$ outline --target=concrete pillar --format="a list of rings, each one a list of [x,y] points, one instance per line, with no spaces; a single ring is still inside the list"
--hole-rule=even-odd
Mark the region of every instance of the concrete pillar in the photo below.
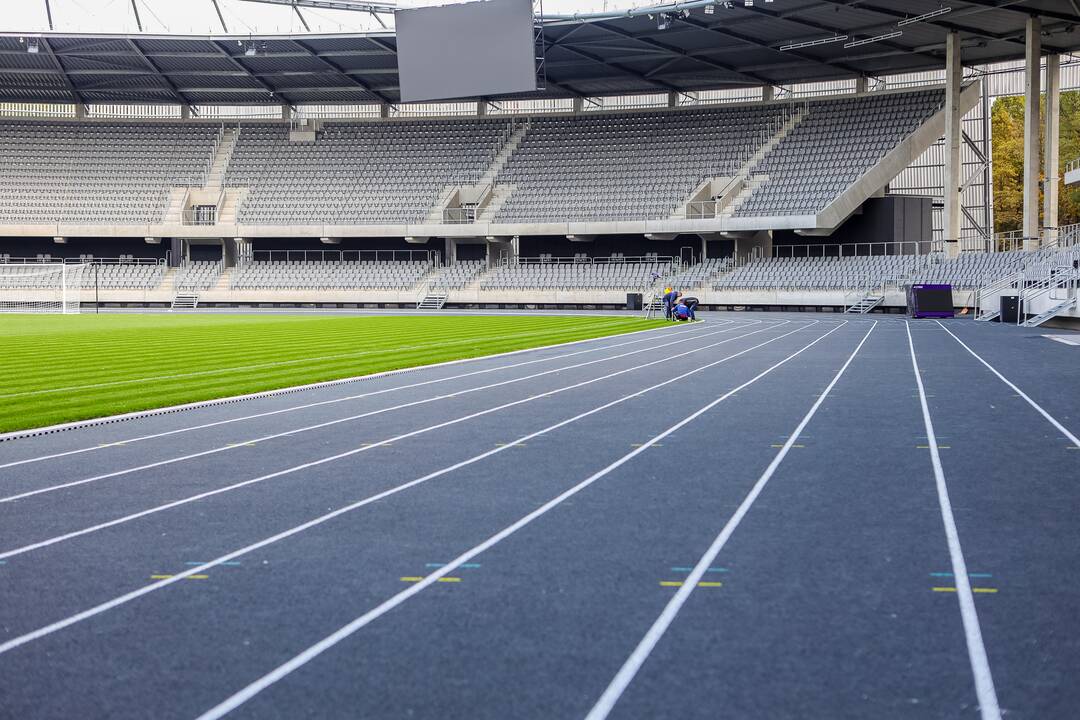
[[[379,104],[379,116],[384,119],[388,118],[390,113],[390,104],[383,102]]]
[[[485,116],[488,114],[489,106],[487,102],[482,100],[477,102],[476,115],[479,116]]]
[[[187,105],[180,105],[180,116],[182,120],[189,120],[191,117],[191,107]]]
[[[222,257],[224,262],[224,266],[228,268],[236,267],[239,252],[238,244],[235,238],[224,238],[222,242]]]
[[[449,237],[445,239],[445,251],[444,256],[446,265],[450,265],[456,263],[456,259],[457,239]]]
[[[81,103],[75,103],[75,115],[76,119],[85,119],[87,114],[87,106]]]
[[[959,241],[961,226],[961,196],[959,189],[962,182],[961,171],[962,120],[959,101],[962,82],[961,48],[959,33],[951,32],[947,35],[946,54],[946,87],[945,116],[943,233],[942,237],[946,254],[950,257],[956,257],[960,252]]]
[[[286,103],[281,104],[281,120],[290,120],[292,117],[292,108]]]
[[[856,78],[855,89],[856,94],[864,94],[868,92],[868,78],[864,76],[860,76]]]
[[[1032,16],[1027,19],[1025,34],[1025,88],[1023,221],[1024,249],[1035,250],[1039,245],[1039,209],[1040,141],[1040,106],[1041,84],[1040,69],[1041,47],[1041,18]]]
[[[674,108],[678,106],[679,102],[679,93],[676,91],[669,91],[668,94],[667,106],[670,108]]]
[[[768,102],[773,100],[775,96],[775,87],[771,85],[766,85],[762,87],[762,98],[763,102]]]
[[[1047,57],[1046,88],[1046,117],[1044,163],[1044,199],[1043,224],[1046,229],[1046,242],[1054,242],[1057,237],[1059,198],[1059,183],[1060,103],[1060,55],[1051,55]]]
[[[573,112],[578,114],[584,112],[584,98],[580,97],[573,97]]]

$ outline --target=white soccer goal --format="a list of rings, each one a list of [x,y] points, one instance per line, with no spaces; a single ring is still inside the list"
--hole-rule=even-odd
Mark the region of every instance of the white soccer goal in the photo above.
[[[0,263],[0,313],[52,313],[79,314],[83,278],[88,265],[82,264],[44,263],[10,264]]]

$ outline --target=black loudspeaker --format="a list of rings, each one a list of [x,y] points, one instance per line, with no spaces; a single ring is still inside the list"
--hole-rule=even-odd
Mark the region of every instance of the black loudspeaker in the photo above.
[[[1000,320],[1003,323],[1017,324],[1020,316],[1021,311],[1019,297],[1016,295],[1002,295],[1000,301],[1000,309],[1001,307]]]
[[[626,309],[629,311],[638,311],[642,310],[643,304],[643,295],[640,293],[627,293],[626,300]]]

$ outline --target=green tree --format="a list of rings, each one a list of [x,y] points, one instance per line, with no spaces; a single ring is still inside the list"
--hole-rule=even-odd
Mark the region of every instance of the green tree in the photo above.
[[[992,154],[995,230],[999,232],[1021,229],[1023,216],[1023,139],[1024,105],[1023,97],[1003,97],[995,101],[991,111],[993,142]],[[1080,186],[1064,186],[1065,165],[1080,156],[1080,92],[1065,92],[1061,96],[1059,191],[1059,225],[1066,225],[1080,222]],[[1040,169],[1043,153],[1044,127],[1040,132]],[[1040,187],[1039,204],[1042,223],[1043,192]],[[1042,100],[1042,108],[1045,115],[1045,95]],[[1044,174],[1040,171],[1040,181],[1045,180]]]

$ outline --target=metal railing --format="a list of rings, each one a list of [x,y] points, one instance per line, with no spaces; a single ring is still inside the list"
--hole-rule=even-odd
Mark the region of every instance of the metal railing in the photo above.
[[[717,201],[713,200],[707,201],[694,201],[686,204],[686,219],[713,219],[717,217]]]
[[[648,263],[673,264],[678,259],[672,256],[644,255],[646,256],[627,256],[593,257],[582,256],[572,257],[518,257],[515,263],[520,265],[535,264],[617,264]]]
[[[165,258],[100,258],[85,256],[77,258],[24,257],[0,256],[0,264],[69,264],[114,265],[163,265],[167,262]]]
[[[1066,172],[1071,172],[1080,169],[1080,158],[1078,158],[1073,160],[1066,164]]]
[[[254,250],[247,262],[371,262],[426,262],[433,265],[437,265],[438,254],[429,250]]]
[[[815,257],[830,258],[869,256],[924,255],[934,252],[933,241],[919,241],[876,242],[862,243],[826,244],[774,245],[772,254],[773,258],[811,258]]]
[[[217,221],[219,206],[198,206],[182,212],[182,224],[186,226],[209,226],[216,225]]]
[[[468,224],[475,223],[479,213],[478,209],[474,207],[465,207],[461,208],[445,208],[443,211],[443,222],[446,224]]]

